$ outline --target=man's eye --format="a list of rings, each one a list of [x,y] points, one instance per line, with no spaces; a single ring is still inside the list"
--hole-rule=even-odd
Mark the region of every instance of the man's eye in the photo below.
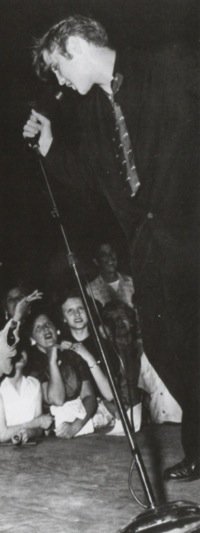
[[[54,72],[54,73],[58,71],[58,65],[52,65],[51,68],[52,72]]]

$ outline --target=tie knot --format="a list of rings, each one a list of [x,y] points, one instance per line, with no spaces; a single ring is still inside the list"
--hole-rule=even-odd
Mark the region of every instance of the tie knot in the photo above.
[[[122,84],[123,80],[123,75],[119,73],[116,73],[114,77],[113,78],[111,85],[112,89],[114,95],[118,92]]]

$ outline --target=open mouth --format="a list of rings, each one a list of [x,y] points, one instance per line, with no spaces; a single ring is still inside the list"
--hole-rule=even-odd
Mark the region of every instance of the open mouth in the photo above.
[[[44,336],[45,340],[49,341],[47,340],[53,340],[53,334],[49,332],[50,333],[46,333]]]

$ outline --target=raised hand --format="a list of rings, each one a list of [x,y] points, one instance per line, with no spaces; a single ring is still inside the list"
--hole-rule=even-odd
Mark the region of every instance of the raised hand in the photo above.
[[[14,321],[19,322],[21,321],[28,309],[30,305],[33,301],[39,300],[41,299],[43,295],[41,291],[35,290],[30,294],[27,296],[26,296],[19,301],[16,306],[15,311],[13,318]]]

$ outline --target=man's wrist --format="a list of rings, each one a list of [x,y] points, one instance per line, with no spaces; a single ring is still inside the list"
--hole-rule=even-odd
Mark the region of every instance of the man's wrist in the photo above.
[[[53,137],[50,137],[50,138],[43,140],[39,141],[38,145],[40,154],[45,158],[49,151],[53,141]]]

